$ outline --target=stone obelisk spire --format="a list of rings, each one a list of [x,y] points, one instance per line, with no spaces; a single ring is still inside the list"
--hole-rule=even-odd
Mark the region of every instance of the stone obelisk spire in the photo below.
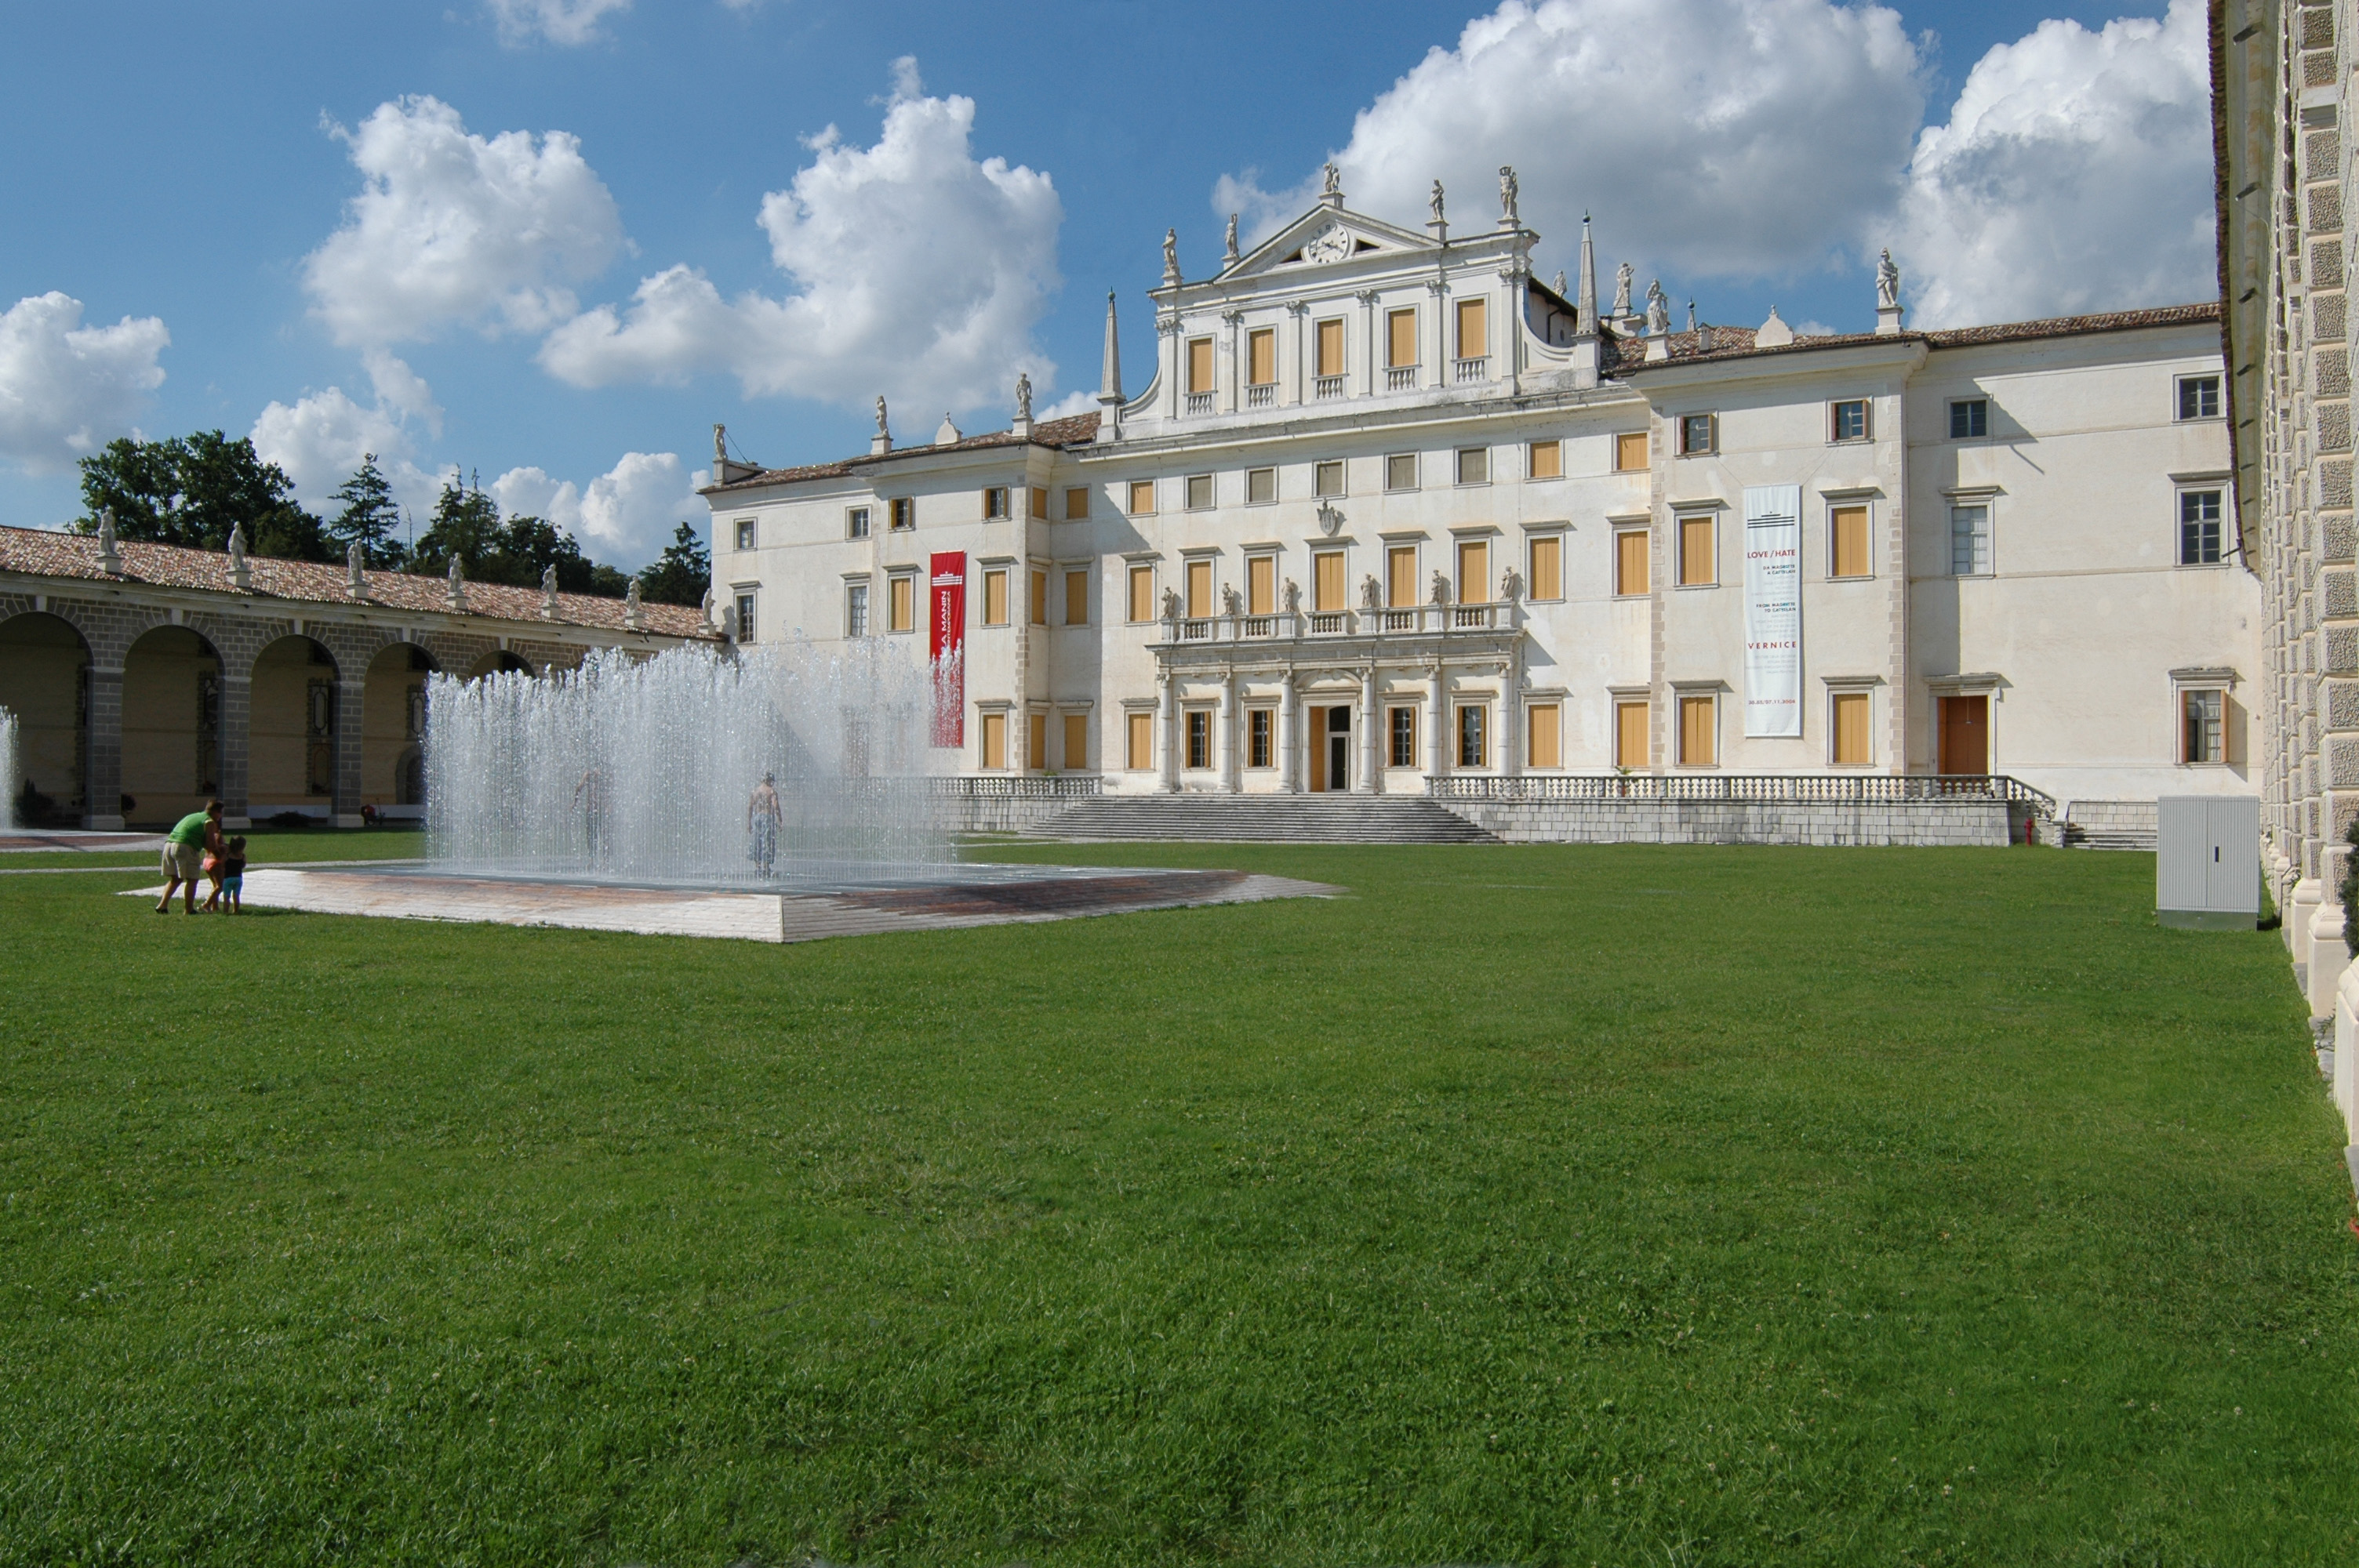
[[[1598,330],[1596,271],[1590,216],[1584,212],[1580,250],[1576,331],[1594,334]]]
[[[1115,293],[1110,290],[1107,297],[1102,378],[1098,399],[1101,408],[1101,421],[1096,438],[1101,444],[1120,439],[1120,411],[1124,400],[1120,368]]]

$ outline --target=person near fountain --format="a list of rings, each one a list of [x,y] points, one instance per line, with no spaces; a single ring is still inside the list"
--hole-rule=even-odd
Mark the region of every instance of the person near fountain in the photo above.
[[[155,912],[168,914],[174,890],[185,887],[184,913],[197,914],[196,892],[205,857],[218,854],[222,846],[221,821],[224,807],[220,800],[212,800],[203,811],[182,817],[168,834],[162,851],[162,869],[168,880]]]
[[[246,838],[239,836],[229,838],[223,852],[211,861],[213,888],[203,907],[206,912],[218,912],[234,914],[242,914],[242,888],[246,861]]]
[[[746,823],[752,839],[751,857],[764,881],[771,879],[774,873],[778,830],[782,816],[781,803],[775,788],[775,773],[766,771],[749,800]]]
[[[585,772],[573,793],[573,805],[582,812],[587,860],[593,865],[601,859],[603,821],[604,815],[605,781],[602,770],[594,765]]]

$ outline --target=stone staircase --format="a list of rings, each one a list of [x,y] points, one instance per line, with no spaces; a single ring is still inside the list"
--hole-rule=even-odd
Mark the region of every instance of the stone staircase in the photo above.
[[[2079,800],[2066,802],[2060,814],[2041,825],[2041,840],[2056,847],[2095,849],[2155,851],[2158,838],[2157,806],[2151,801],[2099,801]]]
[[[1106,795],[1090,799],[1023,829],[1027,836],[1068,840],[1244,841],[1286,843],[1440,844],[1500,842],[1494,835],[1426,798],[1366,796],[1338,793],[1294,795]]]

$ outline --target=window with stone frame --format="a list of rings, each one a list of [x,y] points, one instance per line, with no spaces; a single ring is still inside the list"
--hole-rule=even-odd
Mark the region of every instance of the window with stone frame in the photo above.
[[[2217,489],[2184,490],[2179,493],[2179,523],[2178,564],[2182,567],[2220,565],[2223,557],[2223,492]]]

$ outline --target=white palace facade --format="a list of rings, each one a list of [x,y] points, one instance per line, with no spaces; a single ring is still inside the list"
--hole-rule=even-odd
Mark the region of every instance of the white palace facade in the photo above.
[[[955,772],[972,775],[1082,775],[1110,793],[1338,791],[1507,795],[1551,774],[2010,775],[2062,803],[2248,791],[2263,595],[2237,545],[2217,307],[2201,305],[1950,331],[1907,330],[1886,264],[1875,332],[1800,338],[1784,325],[1673,330],[1660,297],[1633,308],[1626,268],[1603,310],[1586,231],[1574,287],[1538,281],[1507,178],[1496,222],[1468,233],[1409,229],[1349,211],[1332,181],[1317,207],[1205,279],[1182,278],[1169,239],[1147,389],[1125,395],[1111,296],[1098,412],[1033,423],[1025,388],[1010,429],[902,446],[880,425],[867,454],[775,470],[717,459],[711,486],[714,583],[743,637],[897,638],[963,646]]]

